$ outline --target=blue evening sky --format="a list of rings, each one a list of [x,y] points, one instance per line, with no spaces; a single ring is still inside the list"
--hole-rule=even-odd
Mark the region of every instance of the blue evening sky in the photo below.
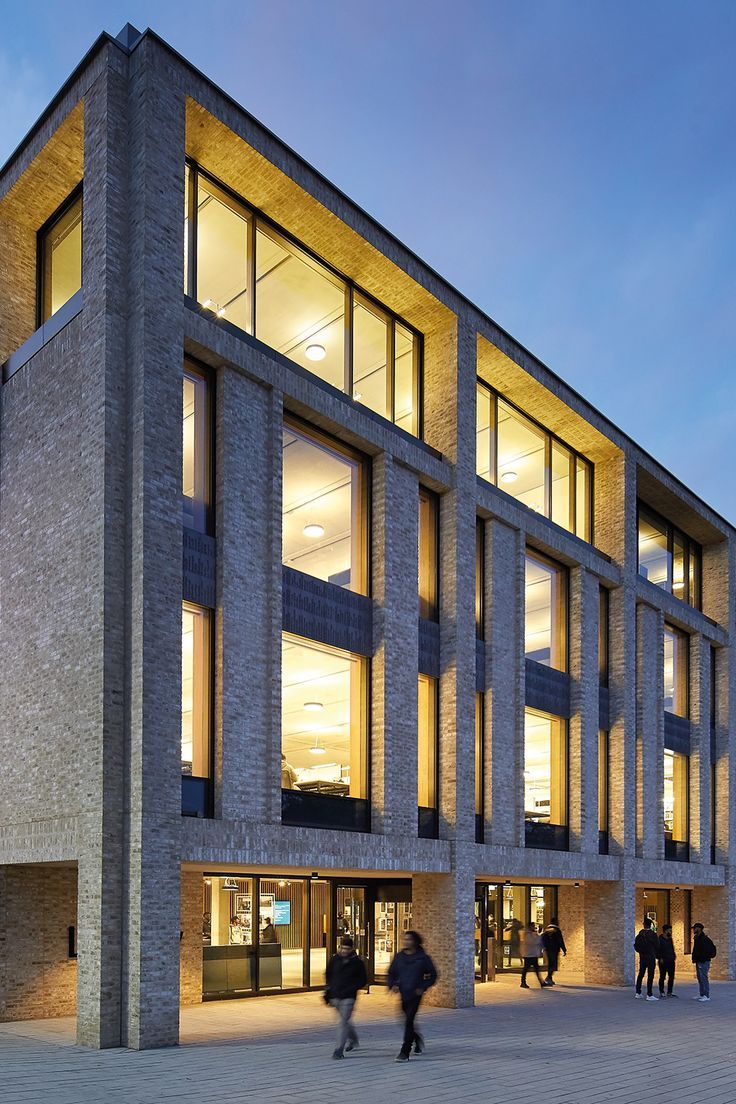
[[[6,158],[102,28],[116,34],[125,22],[154,29],[304,156],[728,518],[736,523],[736,480],[733,473],[736,390],[736,6],[733,0],[606,0],[371,0],[255,0],[207,5],[181,0],[152,3],[31,0],[4,7],[0,43],[0,164]]]

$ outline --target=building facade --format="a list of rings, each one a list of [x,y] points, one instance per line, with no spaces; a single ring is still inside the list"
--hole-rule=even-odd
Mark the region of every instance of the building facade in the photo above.
[[[81,1044],[146,1048],[177,1043],[181,1005],[320,986],[327,957],[342,932],[353,934],[377,985],[406,929],[422,930],[441,971],[432,999],[451,1006],[472,1004],[475,984],[519,968],[519,928],[558,916],[568,941],[568,970],[589,982],[631,982],[635,928],[644,912],[673,923],[679,954],[686,953],[690,921],[703,920],[719,947],[715,976],[732,977],[736,968],[733,740],[736,696],[734,529],[520,345],[156,36],[131,29],[99,39],[0,173],[0,364],[0,637],[5,666],[0,687],[0,1020],[76,1014]]]

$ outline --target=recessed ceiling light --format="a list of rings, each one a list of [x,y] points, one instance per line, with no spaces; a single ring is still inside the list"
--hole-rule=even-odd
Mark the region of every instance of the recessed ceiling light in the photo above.
[[[225,316],[226,311],[226,307],[219,307],[216,312],[217,316],[217,317],[221,318]]]
[[[304,710],[313,712],[320,711],[324,708],[323,703],[318,701],[306,701],[303,706]]]
[[[303,533],[306,537],[315,538],[323,537],[325,529],[322,525],[315,523],[311,523],[304,526]]]
[[[313,746],[309,748],[309,752],[313,755],[320,756],[325,754],[325,748],[321,747],[317,741]]]
[[[208,309],[212,307],[212,302],[211,298],[207,298],[202,302],[202,306],[204,309]]]
[[[320,361],[324,359],[326,355],[325,347],[319,344],[311,344],[306,347],[305,353],[307,358],[312,361]]]
[[[517,473],[514,471],[506,471],[501,474],[501,481],[505,483],[512,483],[516,481],[518,477]]]
[[[360,401],[362,398],[362,393],[356,390],[355,390],[353,394],[353,399],[356,401]]]

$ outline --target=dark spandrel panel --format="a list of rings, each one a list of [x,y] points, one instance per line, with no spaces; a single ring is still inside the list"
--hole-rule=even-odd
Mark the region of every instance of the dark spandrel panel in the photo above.
[[[210,818],[212,814],[212,781],[207,778],[192,777],[191,775],[182,775],[181,800],[181,809],[182,815],[200,818]]]
[[[564,718],[570,718],[570,679],[569,675],[527,658],[525,664],[525,703],[528,708],[534,709]]]
[[[438,838],[439,832],[438,813],[437,809],[422,807],[418,807],[418,834],[419,838],[423,838],[434,839]]]
[[[434,678],[438,678],[440,674],[440,645],[439,622],[419,618],[419,672]]]
[[[282,567],[283,631],[361,655],[369,657],[373,654],[372,637],[372,600],[366,596],[353,593],[343,588],[287,567]]]
[[[342,797],[296,790],[282,790],[282,822],[287,825],[361,832],[370,832],[370,806],[366,800],[348,797]]]
[[[567,851],[569,846],[569,832],[567,826],[556,825],[531,821],[525,821],[525,847],[538,849]]]
[[[676,841],[671,838],[670,834],[665,832],[665,859],[671,861],[686,862],[690,862],[690,847],[688,842],[682,841]]]
[[[664,711],[664,745],[666,749],[688,756],[691,754],[691,725],[689,719]]]
[[[480,814],[475,814],[475,839],[476,843],[484,843],[484,817]]]
[[[485,662],[485,645],[484,641],[476,639],[476,692],[480,693],[484,693],[486,689]]]
[[[183,600],[212,609],[216,607],[216,543],[215,538],[188,528],[183,527]]]
[[[607,855],[609,852],[609,836],[607,831],[599,831],[598,836],[598,852],[602,855]]]
[[[606,732],[610,730],[610,693],[608,687],[600,687],[599,688],[599,720],[598,725],[599,729]]]

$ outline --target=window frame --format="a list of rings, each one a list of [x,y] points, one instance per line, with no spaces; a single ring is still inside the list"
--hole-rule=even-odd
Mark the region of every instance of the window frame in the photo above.
[[[652,585],[697,610],[702,612],[702,545],[645,502],[637,498],[636,518],[637,534],[637,575],[651,583],[641,572],[639,548],[640,522],[642,515],[663,531],[667,539],[667,586],[663,587],[656,583]],[[674,550],[677,539],[681,543],[684,550],[683,595],[677,594],[674,589]],[[694,574],[695,595],[691,595],[691,580]],[[696,568],[693,574],[693,564]]]
[[[226,319],[222,320],[257,340],[256,242],[259,223],[282,239],[310,262],[315,263],[343,285],[345,293],[345,325],[344,390],[335,387],[314,375],[332,389],[337,390],[363,411],[390,423],[410,436],[424,440],[424,335],[397,313],[378,300],[283,227],[212,174],[203,169],[194,159],[186,157],[185,172],[189,173],[189,204],[186,212],[188,241],[186,247],[185,294],[199,304],[197,293],[197,194],[200,175],[242,208],[245,218],[249,218],[251,228],[248,238],[249,317],[251,326],[250,331],[245,331]],[[354,398],[354,370],[353,314],[357,298],[385,317],[389,324],[388,338],[391,350],[391,363],[386,368],[391,381],[390,417],[385,417]],[[413,431],[405,430],[395,422],[395,356],[397,323],[413,336]],[[272,346],[262,342],[263,347],[275,351]]]
[[[561,580],[560,591],[558,602],[564,607],[559,618],[559,632],[563,637],[562,642],[558,641],[563,667],[554,666],[550,658],[550,665],[540,664],[551,669],[569,675],[570,657],[570,589],[569,570],[567,566],[556,561],[527,543],[524,550],[525,576],[527,556],[537,560],[540,564],[557,572]],[[526,655],[526,581],[524,592],[525,599],[524,608],[524,629],[525,647],[524,652],[525,658],[537,663],[542,662]],[[550,625],[550,641],[552,645],[553,636]]]
[[[417,702],[419,703],[422,682],[427,683],[432,724],[432,730],[429,734],[428,746],[431,745],[433,773],[434,805],[424,806],[419,803],[419,793],[417,792],[418,838],[438,838],[439,832],[440,786],[440,678],[420,672],[417,677]],[[422,734],[419,723],[419,707],[417,717],[417,764],[419,759],[419,745],[422,738]],[[429,821],[431,821],[432,834],[422,830],[424,820],[424,828],[429,828]],[[419,771],[417,777],[417,791],[419,790]]]
[[[673,637],[675,644],[673,651],[673,710],[662,709],[665,713],[688,720],[690,719],[690,635],[665,620],[662,639],[663,647],[663,654],[662,678],[664,681],[664,643],[665,637],[668,633]],[[681,653],[684,658],[684,670],[678,673],[677,666],[678,641],[682,649]],[[683,696],[683,713],[678,713],[674,707],[677,699],[678,687]],[[681,679],[682,685],[677,687]]]
[[[204,507],[204,527],[199,530],[196,526],[186,527],[210,536],[215,536],[216,458],[215,420],[216,400],[216,373],[187,354],[184,358],[182,369],[182,381],[189,374],[202,380],[205,386],[206,398],[205,402],[206,434],[205,448],[206,476],[206,497]],[[184,509],[183,502],[184,496],[182,487],[182,517]]]
[[[82,247],[80,261],[80,289],[84,283],[84,181],[82,180],[36,232],[36,327],[39,328],[54,315],[45,316],[44,304],[46,289],[45,280],[46,245],[50,233],[57,224],[80,199],[81,201],[82,229]]]
[[[529,507],[499,485],[498,476],[498,403],[499,399],[514,411],[517,415],[531,424],[544,437],[544,512],[538,512],[561,530],[594,546],[595,527],[594,522],[594,502],[595,464],[563,439],[542,424],[480,377],[476,377],[476,393],[479,388],[486,391],[490,400],[489,449],[488,468],[490,477],[487,481],[514,500],[517,504],[533,512]],[[567,529],[552,520],[552,456],[553,444],[569,453],[569,514],[571,528]],[[577,532],[578,500],[577,475],[578,461],[588,470],[587,512],[589,533],[584,535]]]
[[[206,713],[208,729],[208,754],[209,774],[205,776],[181,773],[181,779],[189,778],[204,784],[204,817],[208,819],[213,817],[215,786],[215,758],[216,750],[215,737],[217,684],[217,669],[215,660],[216,610],[182,598],[181,607],[182,623],[184,611],[188,609],[204,616],[207,636],[205,655],[206,668],[208,676],[208,707]],[[182,815],[195,815],[191,813],[185,813],[182,807]],[[181,730],[179,735],[181,760]]]
[[[418,581],[419,618],[437,623],[440,617],[440,496],[419,483],[418,494],[418,517],[419,533],[418,546],[419,566]],[[423,600],[421,592],[422,568],[422,501],[427,504],[429,527],[430,531],[429,536],[431,547],[426,550],[434,559],[429,561],[434,570],[427,572],[433,597]],[[424,600],[427,612],[422,612]]]
[[[475,571],[475,616],[476,640],[485,641],[486,628],[485,567],[486,537],[486,524],[485,519],[476,514]]]

